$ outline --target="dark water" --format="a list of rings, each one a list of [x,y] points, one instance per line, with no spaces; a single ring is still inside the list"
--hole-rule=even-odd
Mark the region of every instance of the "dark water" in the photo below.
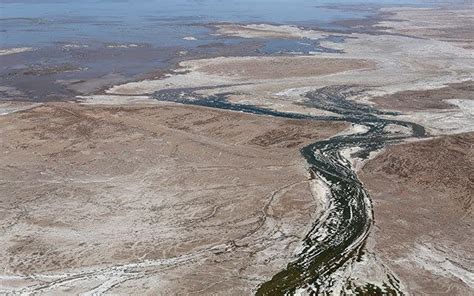
[[[303,243],[304,248],[298,255],[297,259],[267,282],[258,287],[256,295],[291,295],[298,289],[303,289],[313,295],[330,294],[330,290],[337,280],[333,273],[349,262],[357,260],[363,250],[364,244],[373,221],[370,197],[348,161],[340,155],[345,148],[357,147],[361,149],[355,156],[364,159],[373,151],[383,148],[385,145],[413,137],[425,137],[425,129],[420,125],[408,122],[382,119],[378,115],[388,114],[370,107],[344,99],[358,90],[345,86],[336,86],[323,88],[307,94],[306,105],[336,113],[340,116],[311,116],[282,112],[254,106],[230,103],[226,99],[227,93],[219,96],[202,98],[193,94],[192,90],[177,90],[173,92],[157,92],[154,97],[159,100],[210,107],[255,114],[297,119],[315,120],[346,121],[366,126],[369,131],[359,134],[336,136],[330,139],[316,142],[301,149],[301,154],[307,161],[312,178],[322,180],[330,190],[330,207],[324,219],[314,221],[313,226],[306,236]],[[356,287],[363,292],[374,292],[369,295],[381,295],[383,291],[392,295],[401,294],[397,279],[388,274],[389,281],[382,287]],[[387,133],[383,129],[389,124],[411,128],[411,135],[401,136]]]
[[[297,260],[289,264],[286,269],[277,274],[269,281],[259,287],[257,295],[283,295],[288,293],[292,294],[298,289],[304,289],[314,295],[328,293],[337,280],[332,274],[339,269],[350,260],[355,261],[363,250],[364,243],[373,221],[370,197],[348,161],[341,156],[341,151],[347,148],[355,147],[362,148],[354,156],[364,159],[368,157],[371,152],[378,150],[391,143],[412,137],[425,137],[425,131],[423,127],[414,123],[383,119],[377,116],[387,114],[371,107],[344,100],[348,93],[347,87],[327,87],[307,94],[307,104],[316,108],[334,112],[342,116],[343,120],[360,124],[368,128],[367,133],[337,136],[327,140],[319,141],[305,147],[300,151],[308,163],[313,177],[323,180],[330,190],[330,200],[331,206],[328,214],[324,220],[315,221],[312,228],[306,236],[304,242],[304,248],[299,255]],[[397,125],[411,128],[411,136],[398,136],[386,133],[384,129],[388,124]],[[392,295],[402,294],[395,280],[391,280],[378,289]]]

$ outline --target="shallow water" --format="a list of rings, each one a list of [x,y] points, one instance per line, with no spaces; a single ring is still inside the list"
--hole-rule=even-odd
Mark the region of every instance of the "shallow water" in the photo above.
[[[183,60],[220,56],[301,54],[332,51],[319,45],[321,40],[298,40],[262,39],[255,40],[233,37],[217,36],[210,24],[219,22],[286,24],[340,30],[346,29],[340,21],[365,19],[377,13],[377,7],[385,5],[422,5],[426,1],[406,0],[399,1],[391,0],[377,1],[371,4],[363,0],[209,0],[26,0],[0,0],[0,48],[31,47],[32,51],[0,57],[0,85],[21,93],[21,97],[8,93],[0,96],[0,100],[13,98],[32,101],[69,100],[78,95],[88,95],[96,93],[118,83],[158,76]],[[328,38],[338,38],[336,34]]]
[[[309,54],[319,52],[339,53],[341,51],[328,48],[322,46],[316,41],[308,39],[294,40],[296,39],[270,39],[266,40],[261,48],[256,51],[264,54]]]
[[[368,1],[333,1],[295,0],[187,0],[107,0],[103,1],[91,0],[74,1],[70,0],[0,0],[0,20],[1,24],[0,37],[1,47],[32,46],[42,46],[55,42],[86,42],[97,41],[115,43],[129,42],[148,43],[154,46],[195,46],[204,44],[215,38],[209,35],[210,30],[200,26],[189,26],[189,24],[203,24],[215,22],[263,22],[293,24],[308,24],[324,27],[335,27],[334,22],[345,19],[361,19],[372,14],[373,10],[361,9],[360,4]],[[418,3],[414,1],[394,1],[376,1],[378,6],[384,4]],[[181,39],[188,36],[196,36],[200,41],[192,42]],[[350,9],[346,4],[353,5]]]

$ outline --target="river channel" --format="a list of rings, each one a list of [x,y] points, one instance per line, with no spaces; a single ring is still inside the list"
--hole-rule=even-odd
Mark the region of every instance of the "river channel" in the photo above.
[[[370,106],[356,103],[345,98],[354,95],[355,89],[349,86],[331,86],[307,93],[303,104],[309,107],[332,112],[336,116],[313,116],[295,113],[287,113],[249,105],[232,103],[227,100],[227,94],[209,97],[198,97],[193,90],[178,90],[154,93],[158,100],[230,110],[262,115],[307,120],[344,121],[365,127],[363,132],[335,136],[329,139],[315,142],[301,149],[302,156],[306,159],[312,178],[321,180],[328,189],[328,208],[312,225],[303,242],[303,247],[294,261],[288,264],[286,268],[258,287],[256,295],[291,295],[301,288],[311,294],[318,295],[328,293],[337,280],[333,274],[352,260],[356,260],[362,251],[366,240],[374,220],[370,197],[357,175],[349,160],[342,156],[342,151],[349,148],[355,149],[353,156],[364,160],[373,152],[381,149],[388,144],[402,141],[411,138],[420,138],[425,136],[425,129],[418,124],[388,119],[384,119],[382,115],[397,115],[393,113],[380,111]],[[391,133],[385,128],[389,125],[401,127],[412,132],[403,134]],[[396,279],[391,279],[390,289],[397,293]]]

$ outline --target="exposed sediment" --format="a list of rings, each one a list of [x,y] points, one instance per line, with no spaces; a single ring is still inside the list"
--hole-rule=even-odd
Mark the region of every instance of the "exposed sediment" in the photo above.
[[[425,127],[430,136],[473,131],[474,125],[472,39],[465,31],[466,10],[437,11],[401,9],[391,11],[375,32],[340,33],[343,43],[329,39],[330,33],[289,26],[259,25],[218,25],[217,34],[246,38],[304,38],[320,42],[335,51],[305,56],[203,58],[182,62],[172,74],[116,85],[97,95],[75,98],[83,104],[151,104],[155,107],[80,106],[73,104],[53,104],[0,117],[3,150],[1,166],[5,181],[0,183],[4,236],[2,260],[7,268],[0,281],[3,291],[9,292],[136,293],[137,286],[150,293],[183,294],[224,294],[341,293],[403,294],[417,291],[465,295],[472,292],[472,261],[469,254],[472,218],[472,133],[391,147],[386,145],[425,136]],[[170,101],[270,116],[255,116],[196,107],[176,106]],[[384,152],[366,165],[358,176],[362,161],[384,146]],[[301,148],[311,172],[309,177],[296,149]],[[451,20],[445,27],[432,16]],[[447,36],[458,29],[463,38]],[[346,122],[356,127],[343,133]],[[375,197],[374,213],[368,193]],[[11,95],[16,89],[5,89]]]
[[[72,104],[50,104],[0,117],[2,140],[0,197],[2,241],[0,259],[4,268],[0,276],[0,292],[71,293],[136,293],[140,291],[162,294],[212,293],[232,295],[249,294],[260,283],[285,266],[300,245],[309,226],[319,212],[319,197],[311,194],[307,170],[297,149],[312,139],[326,138],[345,129],[347,125],[343,123],[297,121],[186,106],[167,105],[135,107],[83,106]]]
[[[439,89],[462,82],[468,83],[474,79],[473,75],[474,65],[472,57],[472,50],[448,39],[431,38],[421,38],[415,35],[404,34],[384,33],[390,24],[394,26],[396,22],[391,22],[379,29],[378,34],[358,32],[339,33],[344,42],[336,42],[316,31],[292,26],[258,25],[220,25],[218,33],[251,38],[266,38],[272,34],[282,34],[289,38],[306,38],[320,42],[320,45],[340,52],[338,53],[319,53],[303,56],[265,57],[225,57],[221,58],[192,60],[181,63],[176,72],[163,79],[139,81],[115,86],[105,91],[111,95],[149,95],[159,91],[170,91],[182,88],[200,88],[199,95],[210,96],[222,93],[233,93],[231,100],[235,103],[263,106],[281,111],[316,114],[315,108],[301,108],[305,93],[327,87],[351,86],[360,90],[350,100],[368,103],[375,97],[386,97],[395,96],[392,109],[402,111],[413,106],[411,112],[425,111],[430,107],[450,107],[450,118],[458,117],[456,121],[468,120],[470,115],[460,108],[452,109],[452,103],[443,103],[441,98],[429,103],[418,98],[404,106],[403,100],[397,100],[395,94],[408,94],[416,96],[416,92],[432,89]],[[445,111],[438,108],[434,113],[432,108],[428,111],[435,114],[431,120],[425,113],[415,114],[407,114],[405,120],[422,124],[435,133],[451,132],[467,132],[464,128],[450,124],[449,130],[443,130],[438,115]],[[420,28],[429,26],[429,23],[411,24]],[[460,18],[456,26],[465,26]],[[464,11],[459,10],[460,15],[465,15]],[[384,107],[390,109],[388,101]],[[458,94],[464,90],[458,89]]]
[[[386,151],[367,163],[360,173],[361,178],[371,195],[376,216],[374,229],[369,239],[369,249],[376,253],[383,262],[399,276],[409,294],[437,294],[466,295],[471,294],[474,288],[472,262],[473,231],[472,199],[474,192],[474,164],[474,133],[452,136],[444,136],[429,140],[390,147]]]
[[[415,90],[403,91],[384,96],[372,98],[371,101],[375,103],[378,108],[402,111],[419,111],[434,110],[433,113],[437,110],[455,109],[458,107],[454,104],[449,102],[449,100],[474,100],[474,80],[464,82],[451,84],[439,88],[424,90]]]

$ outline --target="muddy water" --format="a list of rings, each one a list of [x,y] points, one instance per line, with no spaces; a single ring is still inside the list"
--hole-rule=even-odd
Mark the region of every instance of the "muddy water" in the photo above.
[[[382,148],[387,144],[413,137],[425,137],[425,131],[423,127],[414,123],[383,119],[379,116],[386,114],[373,108],[346,100],[347,96],[354,94],[354,88],[345,86],[324,88],[307,94],[305,105],[333,112],[339,116],[323,116],[315,117],[299,114],[288,113],[247,105],[230,103],[226,99],[226,94],[214,97],[198,98],[189,90],[180,90],[156,93],[154,98],[161,100],[265,115],[297,119],[316,120],[345,121],[362,125],[367,127],[367,132],[336,136],[330,139],[316,142],[301,149],[301,153],[307,161],[312,178],[322,180],[330,191],[328,212],[315,221],[304,239],[303,248],[298,255],[296,260],[288,264],[286,268],[258,287],[257,295],[290,295],[301,289],[311,294],[331,294],[335,285],[346,286],[343,279],[338,278],[335,273],[357,259],[362,250],[373,221],[373,217],[370,197],[351,166],[350,162],[340,154],[343,149],[356,147],[360,148],[355,156],[364,159],[372,152]],[[382,287],[371,287],[372,291],[385,291],[395,294],[402,294],[398,289],[397,280],[387,276],[391,280]],[[385,132],[384,129],[388,124],[408,127],[412,130],[410,135],[396,135]],[[368,287],[358,287],[363,289]]]

